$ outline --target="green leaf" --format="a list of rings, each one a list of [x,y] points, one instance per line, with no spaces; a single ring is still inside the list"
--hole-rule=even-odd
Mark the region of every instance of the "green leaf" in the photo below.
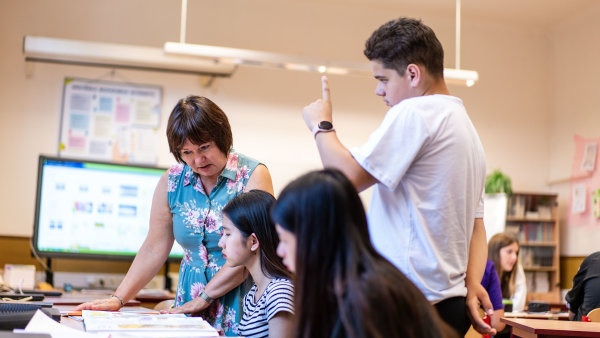
[[[502,173],[500,170],[494,170],[494,172],[486,177],[485,184],[485,193],[488,194],[501,193],[505,193],[509,195],[512,194],[512,186],[510,178]]]

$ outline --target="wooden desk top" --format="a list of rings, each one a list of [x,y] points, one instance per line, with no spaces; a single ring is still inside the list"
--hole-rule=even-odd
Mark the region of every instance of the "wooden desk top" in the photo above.
[[[501,318],[501,321],[513,327],[513,335],[524,337],[600,337],[600,322],[584,322],[566,321],[539,319],[515,318]]]
[[[83,292],[65,292],[60,296],[56,297],[52,297],[46,296],[44,299],[45,302],[51,302],[56,305],[70,305],[74,306],[97,299],[107,298],[110,297],[110,293],[102,292],[97,293]],[[142,302],[134,299],[127,302],[126,306],[140,306]]]
[[[84,328],[82,318],[81,316],[61,316],[60,323],[67,326],[78,330],[85,331]],[[137,306],[128,307],[122,309],[121,311],[144,312],[152,312],[153,310]],[[67,305],[59,305],[54,307],[59,309],[61,312],[71,310],[73,306]]]
[[[520,318],[537,319],[541,319],[564,320],[569,320],[567,312],[552,313],[552,312],[533,313],[523,312],[505,312],[504,315],[505,318]]]

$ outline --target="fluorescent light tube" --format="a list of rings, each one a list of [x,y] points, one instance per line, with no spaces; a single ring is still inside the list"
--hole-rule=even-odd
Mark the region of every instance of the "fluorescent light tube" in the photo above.
[[[370,75],[370,68],[368,63],[353,63],[331,62],[317,59],[274,53],[235,48],[172,42],[166,42],[164,46],[165,52],[169,54],[185,55],[206,58],[216,58],[222,60],[226,60],[241,65],[284,69],[302,71],[321,72],[319,73],[346,75]]]
[[[172,42],[166,42],[164,46],[164,51],[168,54],[184,55],[202,58],[217,59],[234,63],[240,65],[273,68],[278,68],[290,70],[316,72],[328,74],[372,76],[369,63],[352,63],[328,62],[321,60],[267,52],[225,47]],[[472,86],[478,79],[478,73],[472,70],[452,69],[444,69],[444,77],[448,83]]]
[[[458,84],[465,85],[469,87],[473,86],[479,78],[477,71],[460,69],[444,68],[444,77],[447,83],[452,84]]]
[[[236,67],[235,63],[222,60],[209,60],[170,55],[166,55],[161,48],[97,42],[30,36],[24,36],[23,51],[26,61],[36,61],[109,67],[187,73],[203,75],[224,76],[230,76],[235,71]]]

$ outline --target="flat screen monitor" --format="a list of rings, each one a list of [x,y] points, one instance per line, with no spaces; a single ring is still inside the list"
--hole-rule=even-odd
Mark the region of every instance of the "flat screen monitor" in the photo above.
[[[148,234],[151,204],[155,187],[166,169],[129,164],[120,164],[43,156],[39,158],[33,242],[34,251],[41,257],[84,258],[102,258],[132,260]],[[175,242],[169,257],[170,261],[179,260],[183,255],[183,249]]]

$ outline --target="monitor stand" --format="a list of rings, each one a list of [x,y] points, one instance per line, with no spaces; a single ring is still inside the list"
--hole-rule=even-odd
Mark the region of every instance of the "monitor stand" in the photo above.
[[[52,262],[51,258],[46,258],[46,263],[47,267],[46,272],[46,283],[48,283],[53,286],[54,286],[53,282],[54,282],[52,267]],[[169,275],[169,261],[165,262],[164,270],[164,274],[165,284],[164,285],[165,289],[171,291],[172,283],[172,279]]]
[[[48,283],[53,286],[54,286],[53,281],[53,272],[51,266],[51,258],[47,258],[47,264],[46,262],[47,267],[46,272],[46,283]]]
[[[165,289],[171,292],[172,282],[172,280],[169,275],[169,262],[168,259],[165,263],[164,270],[165,286],[164,284]]]

